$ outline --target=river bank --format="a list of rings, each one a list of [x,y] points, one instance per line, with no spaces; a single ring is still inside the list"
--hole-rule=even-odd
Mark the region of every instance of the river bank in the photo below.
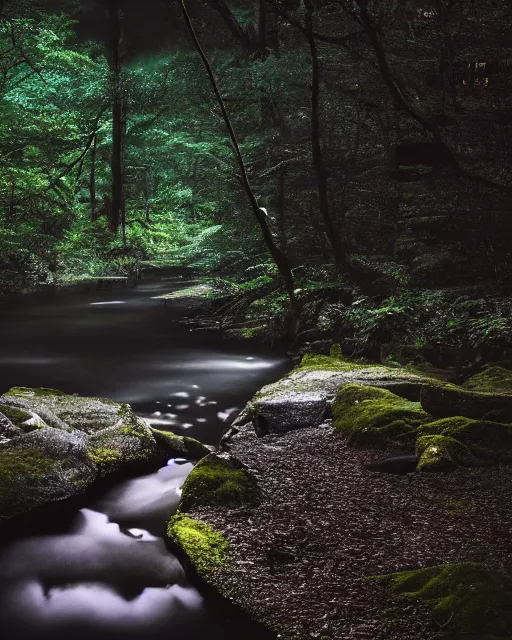
[[[184,485],[181,510],[187,514],[171,520],[170,537],[188,553],[190,560],[208,582],[255,618],[286,638],[373,638],[410,640],[438,638],[508,638],[510,596],[512,510],[511,425],[498,422],[444,418],[428,415],[414,399],[432,407],[425,389],[440,384],[402,370],[348,363],[334,358],[309,358],[301,369],[257,394],[222,442],[223,455],[203,459]],[[205,550],[201,558],[187,543],[188,517],[212,528],[204,538]],[[502,391],[507,403],[511,397],[510,374],[502,371]],[[494,396],[489,388],[480,393],[491,409]],[[457,420],[458,427],[447,436],[448,421]],[[208,535],[217,537],[208,557]],[[473,379],[473,388],[494,376]],[[225,541],[225,553],[218,557],[219,540]],[[357,389],[356,399],[346,400]]]

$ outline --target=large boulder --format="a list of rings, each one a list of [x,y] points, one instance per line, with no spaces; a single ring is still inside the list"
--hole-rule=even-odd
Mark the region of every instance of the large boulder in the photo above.
[[[234,424],[235,428],[252,421],[259,435],[290,430],[297,427],[318,426],[329,413],[334,400],[339,390],[348,385],[356,384],[388,390],[412,401],[419,400],[421,388],[427,378],[400,368],[350,362],[343,359],[336,344],[329,355],[315,354],[306,354],[299,365],[289,375],[278,381],[262,388]]]
[[[134,414],[129,406],[102,399],[71,396],[52,389],[33,389],[16,387],[0,397],[0,519],[5,519],[48,503],[81,494],[97,480],[112,474],[142,471],[164,463],[169,456],[166,448],[157,442],[148,424]]]

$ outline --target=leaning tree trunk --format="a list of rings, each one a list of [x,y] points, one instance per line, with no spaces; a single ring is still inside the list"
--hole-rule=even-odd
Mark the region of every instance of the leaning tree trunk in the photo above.
[[[235,133],[211,66],[207,57],[203,50],[195,32],[186,8],[184,0],[178,0],[182,10],[187,27],[205,67],[220,108],[225,124],[229,134],[240,172],[240,180],[250,204],[254,216],[261,230],[263,238],[270,254],[276,265],[284,281],[295,316],[298,311],[293,277],[287,256],[277,245],[267,222],[267,215],[260,207],[250,183],[245,164]]]

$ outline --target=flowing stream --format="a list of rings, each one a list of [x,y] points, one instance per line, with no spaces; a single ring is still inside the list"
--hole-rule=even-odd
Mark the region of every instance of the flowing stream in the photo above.
[[[181,487],[193,464],[170,461],[167,466],[152,474],[119,483],[70,518],[27,531],[0,549],[0,634],[3,640],[79,638],[95,639],[194,640],[207,637],[262,639],[262,632],[228,606],[202,594],[189,583],[180,562],[166,548],[163,537],[166,521],[178,505]],[[261,386],[280,377],[289,367],[287,360],[267,350],[221,341],[218,334],[199,331],[179,323],[188,312],[185,302],[175,301],[164,306],[156,297],[186,284],[177,279],[142,283],[136,288],[58,297],[50,304],[29,304],[3,312],[0,321],[0,393],[13,386],[47,386],[82,395],[97,396],[130,403],[136,412],[159,428],[194,437],[215,446],[232,417]]]

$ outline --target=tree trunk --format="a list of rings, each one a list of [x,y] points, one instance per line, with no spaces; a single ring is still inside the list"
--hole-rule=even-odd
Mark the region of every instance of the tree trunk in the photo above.
[[[311,114],[311,141],[313,162],[316,178],[320,213],[325,227],[325,231],[333,252],[335,263],[338,269],[345,267],[346,259],[339,232],[330,211],[328,189],[328,175],[323,155],[322,144],[320,100],[320,89],[321,75],[320,64],[313,26],[313,7],[311,1],[307,0],[306,36],[309,44],[312,62]]]
[[[287,253],[287,248],[286,217],[286,167],[281,167],[279,174],[279,186],[278,209],[278,213],[277,217],[278,221],[279,239],[280,249],[285,253]]]
[[[151,172],[150,168],[146,168],[145,174],[144,189],[144,210],[145,222],[149,224],[151,221],[150,217],[151,201],[152,191],[151,176]]]
[[[262,59],[266,58],[267,37],[266,30],[267,32],[266,19],[266,9],[265,0],[259,0],[258,19],[258,42],[259,54]]]
[[[124,182],[124,148],[126,128],[125,120],[122,79],[121,45],[122,33],[121,24],[122,18],[119,0],[109,0],[110,42],[112,91],[112,153],[111,168],[112,180],[111,207],[109,223],[112,231],[117,231],[121,224],[123,235],[123,242],[125,242],[125,228],[126,224],[125,213]]]
[[[94,221],[98,219],[97,207],[96,186],[96,166],[97,144],[97,136],[95,134],[91,151],[91,163],[89,179],[90,208],[91,221]]]
[[[254,215],[260,227],[264,241],[284,281],[289,297],[294,315],[297,316],[298,308],[294,290],[294,284],[293,277],[287,256],[276,244],[268,224],[265,212],[260,208],[250,183],[245,164],[235,133],[211,66],[202,48],[195,32],[183,0],[179,0],[185,21],[196,48],[202,60],[210,80],[212,88],[215,94],[227,129],[229,134],[240,171],[240,180],[250,204]]]

